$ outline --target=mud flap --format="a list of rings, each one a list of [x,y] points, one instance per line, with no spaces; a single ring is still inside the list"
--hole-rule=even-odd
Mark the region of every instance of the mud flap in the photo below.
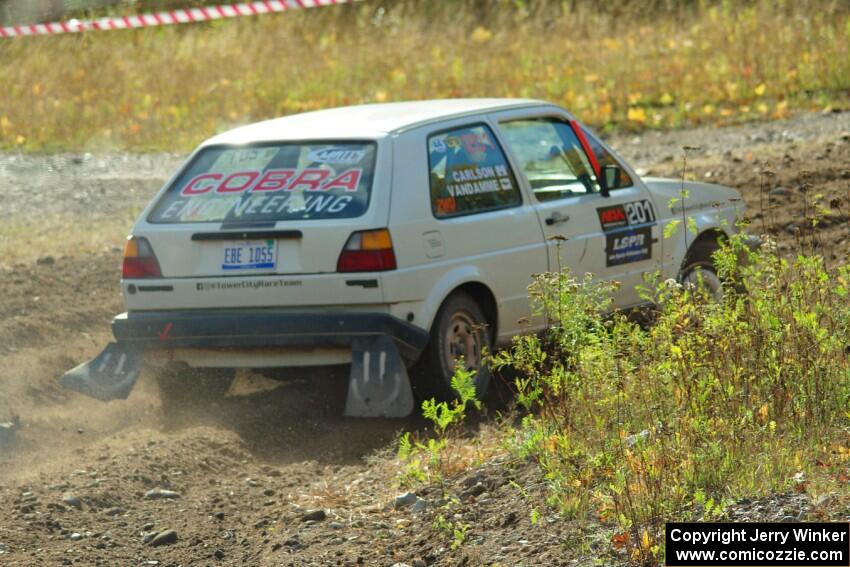
[[[59,381],[63,386],[94,398],[104,401],[127,398],[137,381],[143,365],[143,350],[136,348],[115,343],[110,343],[97,357],[65,373]]]
[[[395,418],[406,417],[413,411],[414,403],[412,389],[406,368],[395,344],[387,335],[356,339],[352,345],[352,360],[345,412],[346,417],[384,417]]]

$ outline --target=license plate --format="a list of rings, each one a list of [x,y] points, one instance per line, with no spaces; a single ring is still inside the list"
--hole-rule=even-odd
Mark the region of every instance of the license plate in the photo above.
[[[263,269],[272,270],[276,267],[275,248],[275,241],[270,239],[265,241],[250,241],[228,242],[224,244],[221,268],[226,271],[237,270],[254,270]]]

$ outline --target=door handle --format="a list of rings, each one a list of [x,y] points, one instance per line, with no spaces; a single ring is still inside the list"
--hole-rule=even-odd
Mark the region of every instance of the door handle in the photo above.
[[[570,215],[563,215],[558,212],[554,212],[551,216],[545,219],[545,223],[547,226],[551,226],[565,222],[570,220]]]

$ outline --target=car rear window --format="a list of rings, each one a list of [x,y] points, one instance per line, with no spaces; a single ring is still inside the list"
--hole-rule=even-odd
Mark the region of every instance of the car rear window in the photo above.
[[[284,143],[275,145],[228,147],[208,147],[199,152],[188,166],[162,196],[147,219],[154,223],[232,222],[237,223],[267,222],[293,220],[354,218],[364,214],[368,206],[374,171],[376,148],[374,143]]]

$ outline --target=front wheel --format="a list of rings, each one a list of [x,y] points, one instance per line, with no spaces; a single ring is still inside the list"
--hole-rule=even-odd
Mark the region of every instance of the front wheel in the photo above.
[[[713,301],[719,301],[723,296],[723,288],[722,283],[713,265],[709,263],[690,264],[682,273],[681,279],[681,283],[686,286],[698,289],[705,292]]]
[[[434,398],[440,401],[450,401],[458,397],[451,384],[458,361],[462,359],[466,370],[475,371],[474,382],[478,399],[482,399],[489,387],[492,373],[485,363],[485,355],[492,348],[492,333],[488,326],[488,322],[481,309],[474,299],[464,292],[455,292],[443,303],[433,323],[429,343],[416,365],[411,370],[413,386],[419,400]]]

